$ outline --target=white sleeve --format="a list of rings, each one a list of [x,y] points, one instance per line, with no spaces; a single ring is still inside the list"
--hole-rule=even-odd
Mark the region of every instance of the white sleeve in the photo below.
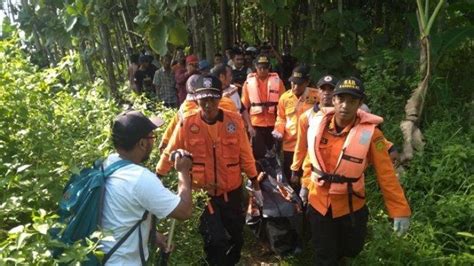
[[[134,192],[135,196],[142,207],[147,210],[161,219],[169,215],[178,205],[180,201],[180,197],[169,190],[170,189],[165,188],[157,176],[149,171],[145,170],[142,175],[139,179],[134,188]]]

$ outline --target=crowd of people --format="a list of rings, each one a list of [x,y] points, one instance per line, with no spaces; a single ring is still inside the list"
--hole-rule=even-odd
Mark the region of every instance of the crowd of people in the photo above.
[[[366,96],[363,82],[355,77],[338,78],[328,73],[313,83],[308,65],[300,64],[289,53],[289,47],[285,47],[283,55],[279,55],[270,44],[259,47],[245,46],[226,50],[225,55],[215,54],[213,65],[191,54],[185,57],[181,50],[172,57],[162,56],[159,67],[153,65],[153,57],[144,54],[138,57],[138,65],[131,65],[129,76],[131,88],[138,93],[151,93],[166,106],[178,108],[176,115],[168,125],[162,139],[157,143],[153,130],[163,125],[163,121],[147,118],[137,111],[127,111],[117,116],[112,130],[113,140],[117,153],[110,156],[107,162],[119,158],[132,160],[136,165],[119,170],[107,180],[104,220],[104,226],[113,231],[117,240],[146,209],[159,218],[170,217],[185,219],[190,218],[192,209],[191,190],[202,190],[208,194],[206,207],[200,217],[198,228],[203,240],[207,263],[211,265],[234,265],[238,263],[244,242],[243,235],[244,219],[243,176],[250,180],[252,199],[261,207],[264,202],[259,182],[267,175],[257,162],[271,150],[281,152],[284,182],[290,183],[301,199],[310,230],[316,265],[337,265],[346,258],[355,257],[362,251],[367,233],[368,210],[365,199],[364,173],[369,164],[374,168],[389,216],[393,219],[394,231],[401,235],[408,230],[411,211],[397,176],[394,165],[397,155],[394,145],[386,139],[380,128],[383,118],[372,113],[364,103]],[[140,238],[145,244],[149,237],[151,216],[140,232],[135,232],[136,238],[129,238],[127,246],[119,248],[108,263],[126,261],[128,265],[140,265],[141,260],[136,242]],[[162,185],[159,178],[168,174],[174,167],[179,173],[179,190],[177,196]],[[155,171],[158,178],[142,165],[156,145],[161,150],[161,156]],[[164,237],[152,230],[159,243],[163,247]],[[104,251],[108,252],[109,243],[104,246]]]
[[[269,44],[265,43],[257,48],[244,43],[225,50],[225,55],[218,53],[214,54],[213,62],[209,62],[205,59],[200,59],[194,55],[185,56],[183,49],[177,49],[173,56],[167,55],[163,56],[160,60],[156,60],[152,53],[144,50],[139,54],[133,53],[130,57],[130,63],[128,69],[128,79],[130,88],[136,93],[140,94],[144,93],[148,96],[162,102],[168,107],[178,107],[184,101],[186,93],[185,84],[186,80],[192,75],[197,73],[202,74],[208,74],[221,64],[227,65],[232,68],[232,83],[239,88],[239,94],[248,74],[255,72],[255,61],[257,54],[266,54],[270,60],[273,71],[277,72],[284,82],[285,86],[289,86],[288,78],[296,64],[296,58],[290,54],[290,47],[286,45],[281,55]]]

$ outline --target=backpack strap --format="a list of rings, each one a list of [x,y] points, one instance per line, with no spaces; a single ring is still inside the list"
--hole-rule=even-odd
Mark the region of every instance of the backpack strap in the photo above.
[[[116,171],[123,167],[128,165],[133,164],[133,162],[129,160],[125,160],[121,159],[121,160],[114,162],[104,169],[103,164],[104,160],[98,160],[94,163],[94,167],[102,169],[101,170],[103,175],[104,185],[99,189],[101,190],[100,194],[98,216],[98,224],[101,224],[103,212],[104,199],[105,191],[105,180]]]
[[[107,167],[104,170],[103,168],[104,177],[107,178],[111,175],[117,170],[121,168],[130,164],[132,164],[134,163],[128,160],[124,160],[122,159],[111,164]]]
[[[104,265],[113,254],[128,238],[138,226],[139,232],[139,248],[142,265],[145,265],[146,261],[145,260],[144,251],[143,247],[141,229],[140,224],[144,221],[145,221],[148,215],[148,211],[145,211],[141,219],[135,223],[135,225],[120,239],[104,257],[102,261],[102,265]]]

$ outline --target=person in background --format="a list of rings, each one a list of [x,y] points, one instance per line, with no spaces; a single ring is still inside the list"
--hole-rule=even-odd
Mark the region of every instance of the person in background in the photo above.
[[[239,95],[241,95],[242,87],[247,77],[247,75],[251,73],[252,71],[251,69],[245,66],[245,61],[243,53],[239,50],[235,52],[234,59],[234,67],[232,67],[232,79],[231,83],[237,87],[238,87],[239,91]]]
[[[151,64],[152,57],[148,55],[141,55],[139,58],[139,69],[135,72],[134,81],[136,85],[137,91],[139,93],[145,93],[149,94],[154,95],[155,91],[153,85],[152,80],[156,71],[157,70],[155,66]]]
[[[255,67],[254,62],[255,56],[255,52],[251,52],[255,49],[256,52],[256,48],[252,47],[249,47],[244,54],[244,63],[245,67],[251,70],[251,72],[255,72]],[[252,48],[253,48],[253,49],[249,49]]]
[[[205,59],[201,60],[200,60],[198,65],[198,69],[202,76],[203,75],[208,75],[210,72],[211,67],[210,66],[209,62]]]
[[[222,54],[218,53],[217,52],[214,56],[213,63],[214,66],[216,66],[225,62],[224,61]],[[211,71],[212,73],[212,70]]]
[[[269,72],[270,65],[269,58],[263,54],[257,57],[256,68],[258,72],[249,74],[246,81],[243,86],[242,93],[242,103],[250,115],[251,123],[248,127],[249,134],[252,138],[252,145],[255,159],[263,158],[267,151],[273,149],[275,142],[272,133],[275,124],[276,118],[278,101],[281,95],[285,92],[285,88],[277,73]]]
[[[176,84],[178,95],[178,104],[180,105],[185,101],[187,93],[186,88],[186,82],[189,77],[194,74],[199,74],[198,67],[198,60],[197,56],[193,55],[190,55],[186,57],[186,68],[179,71],[175,72],[175,76]]]
[[[280,97],[277,108],[277,118],[274,129],[272,133],[273,137],[278,141],[282,141],[283,157],[283,172],[288,181],[291,181],[291,169],[290,169],[293,159],[294,151],[296,144],[298,121],[299,117],[307,110],[313,107],[318,101],[318,92],[316,89],[308,87],[310,82],[309,67],[303,65],[295,68],[292,73],[291,77],[289,79],[291,83],[291,90],[287,91]],[[300,184],[296,182],[290,183],[298,194],[300,189]]]
[[[156,71],[153,79],[153,83],[155,87],[156,94],[159,101],[163,101],[165,106],[169,108],[177,108],[178,106],[177,94],[176,85],[175,79],[171,69],[171,57],[168,55],[166,55],[161,58],[161,63],[162,67]]]
[[[139,64],[139,55],[137,54],[131,54],[130,59],[130,63],[127,70],[128,74],[129,85],[130,89],[136,93],[138,93],[137,88],[137,87],[134,80],[136,71],[138,70]]]
[[[221,98],[221,102],[227,98],[231,99],[235,106],[237,111],[241,110],[241,106],[242,108],[240,97],[238,93],[238,88],[235,86],[231,84],[232,76],[232,70],[230,66],[224,64],[220,64],[214,68],[214,70],[211,74],[216,77],[221,81],[223,89],[223,97]]]
[[[286,88],[290,87],[289,78],[291,75],[293,70],[297,63],[297,58],[291,55],[291,46],[289,45],[285,45],[283,49],[283,53],[281,57],[281,61],[279,69],[280,69],[280,76],[282,79],[285,85]]]
[[[225,51],[226,58],[226,62],[230,67],[234,67],[234,60],[233,62],[235,52],[233,48],[227,48]]]

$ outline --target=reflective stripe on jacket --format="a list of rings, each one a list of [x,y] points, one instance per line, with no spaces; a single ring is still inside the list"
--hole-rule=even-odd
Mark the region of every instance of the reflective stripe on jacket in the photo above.
[[[340,151],[335,170],[332,174],[336,174],[348,178],[358,180],[351,184],[355,193],[363,193],[364,189],[364,171],[367,166],[367,155],[371,142],[372,137],[375,127],[383,121],[383,118],[364,112],[360,112],[359,115],[360,122],[355,125],[349,132],[344,143],[342,150]],[[313,169],[312,178],[313,182],[318,183],[323,174],[321,173],[328,173],[324,165],[324,158],[321,156],[319,148],[323,134],[322,134],[334,114],[334,110],[331,110],[326,113],[319,112],[313,115],[309,119],[309,124],[307,138],[309,148],[308,153]],[[348,194],[348,187],[347,183],[330,183],[329,194]]]
[[[244,84],[242,90],[242,102],[249,111],[252,125],[262,127],[273,127],[276,120],[276,106],[277,106],[279,97],[286,91],[283,83],[276,73],[270,73],[266,79],[259,79],[255,73],[248,74],[247,80]]]
[[[262,113],[266,110],[269,114],[275,114],[280,94],[279,88],[280,84],[280,79],[276,73],[270,73],[268,78],[267,85],[267,95],[266,99],[260,99],[262,98],[259,91],[259,88],[256,74],[250,74],[247,80],[248,84],[247,86],[250,103],[250,115],[254,115]]]
[[[326,113],[333,113],[333,108],[328,108],[324,107],[317,114],[317,109],[311,109],[301,116],[299,122],[297,143],[293,163],[291,167],[292,171],[298,171],[302,166],[306,156],[311,149],[315,149],[315,146],[309,146],[308,141],[309,121],[313,119],[315,115],[322,115],[321,122],[323,117],[327,114],[326,127],[320,126],[318,135],[322,135],[318,144],[319,152],[324,159],[317,162],[325,165],[320,168],[330,172],[327,174],[345,174],[337,168],[341,166],[341,162],[342,158],[341,153],[345,145],[346,139],[350,131],[359,124],[378,122],[373,120],[374,116],[367,114],[359,109],[354,126],[349,126],[345,128],[339,133],[335,133],[335,125],[334,116]],[[383,134],[378,128],[374,128],[372,136],[369,140],[369,148],[362,164],[370,163],[374,167],[378,184],[382,193],[387,210],[390,217],[406,217],[411,215],[411,211],[403,190],[399,182],[389,155],[386,140]],[[349,194],[332,194],[339,193],[333,189],[330,194],[331,185],[330,182],[323,183],[315,182],[310,179],[307,185],[309,190],[308,203],[320,213],[325,215],[331,207],[333,219],[351,213],[351,209],[349,199],[352,199],[352,210],[356,211],[365,205],[365,199],[362,197],[350,197]],[[350,160],[344,159],[345,163],[361,161],[350,157],[344,157]],[[351,138],[357,142],[365,143],[365,137],[358,140],[353,137]],[[356,194],[364,196],[365,192],[363,189]],[[358,173],[350,174],[346,173],[348,177],[355,177]],[[347,184],[339,192],[347,191]],[[346,154],[355,157],[355,154],[348,153],[346,148]],[[314,157],[318,156],[314,150]],[[365,133],[360,133],[361,137]]]

